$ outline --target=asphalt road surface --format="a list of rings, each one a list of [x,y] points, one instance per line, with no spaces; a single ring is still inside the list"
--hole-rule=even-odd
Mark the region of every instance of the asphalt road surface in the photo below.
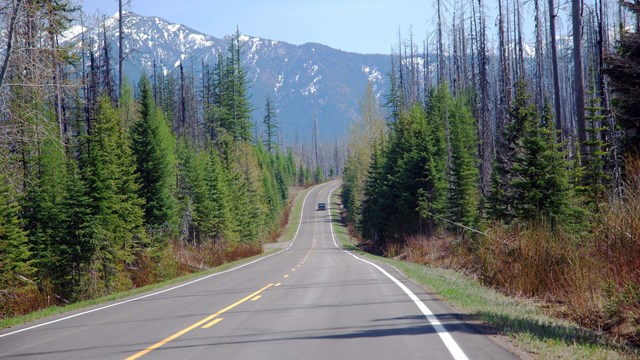
[[[338,248],[331,227],[330,211],[316,211],[317,202],[326,202],[329,207],[335,206],[328,199],[331,191],[340,183],[332,182],[312,189],[305,198],[303,212],[296,237],[279,252],[228,271],[148,294],[0,331],[0,359],[7,359],[341,359],[511,359],[516,357],[498,345],[448,306],[434,299],[434,295],[420,288],[386,265],[374,263]]]

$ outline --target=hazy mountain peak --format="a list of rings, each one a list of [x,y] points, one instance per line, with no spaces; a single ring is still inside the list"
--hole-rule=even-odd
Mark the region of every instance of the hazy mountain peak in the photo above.
[[[251,98],[255,108],[254,117],[260,123],[266,96],[270,94],[278,109],[278,118],[285,138],[290,140],[296,137],[303,140],[311,136],[313,113],[317,112],[321,137],[326,138],[345,135],[351,119],[357,116],[358,99],[363,96],[367,82],[372,81],[378,90],[383,89],[390,66],[390,57],[386,55],[364,55],[345,52],[317,43],[298,45],[242,34],[240,38],[243,54],[243,64],[247,69]],[[172,23],[157,16],[144,16],[128,11],[124,16],[124,51],[128,56],[124,67],[127,78],[137,80],[142,72],[152,73],[154,64],[165,73],[171,72],[181,63],[198,78],[203,63],[214,64],[217,53],[226,51],[231,35],[220,38],[205,34],[182,24]],[[117,49],[118,19],[117,14],[89,29],[76,25],[67,30],[63,37],[67,42],[78,45],[85,30],[85,44],[93,44],[93,50],[98,54],[105,28],[108,41],[114,54]]]

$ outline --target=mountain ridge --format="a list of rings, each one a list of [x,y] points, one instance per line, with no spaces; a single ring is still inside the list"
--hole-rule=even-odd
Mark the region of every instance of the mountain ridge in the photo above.
[[[332,48],[326,45],[310,42],[299,45],[242,34],[240,39],[242,48],[242,62],[247,71],[251,101],[254,107],[253,118],[260,132],[264,105],[267,95],[271,97],[278,110],[278,119],[285,141],[289,143],[309,140],[312,134],[314,113],[318,117],[320,139],[330,141],[344,137],[352,120],[358,117],[358,100],[363,96],[367,83],[371,81],[378,96],[386,92],[386,75],[391,69],[391,56],[382,54],[360,54]],[[154,60],[165,74],[175,70],[181,62],[198,81],[203,63],[212,65],[218,53],[225,52],[231,35],[220,38],[206,34],[183,24],[172,23],[158,16],[142,16],[130,11],[124,17],[124,32],[123,49],[126,54],[130,54],[124,65],[125,77],[136,82],[143,72],[152,74]],[[65,33],[65,42],[79,47],[83,29],[85,38],[90,39],[94,51],[98,50],[104,27],[110,48],[117,49],[117,14],[91,27],[82,28],[76,24]]]

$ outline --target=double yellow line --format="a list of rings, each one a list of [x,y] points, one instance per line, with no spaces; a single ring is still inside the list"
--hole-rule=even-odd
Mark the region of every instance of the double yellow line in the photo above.
[[[258,295],[274,285],[275,284],[271,283],[257,291],[207,317],[182,330],[181,330],[166,338],[129,357],[124,360],[132,360],[137,359],[160,347],[192,330],[201,326],[204,324],[203,328],[209,328],[222,320],[221,318],[215,319],[220,315],[234,308],[241,304],[254,298]]]

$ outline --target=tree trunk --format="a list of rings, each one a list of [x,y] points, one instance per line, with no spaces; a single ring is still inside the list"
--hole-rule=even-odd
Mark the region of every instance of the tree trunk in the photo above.
[[[550,37],[551,55],[553,75],[554,99],[554,105],[556,121],[556,130],[558,130],[560,134],[560,140],[563,141],[565,137],[564,130],[562,113],[560,88],[559,73],[559,68],[557,52],[555,17],[556,17],[555,10],[555,0],[549,0],[549,23]]]
[[[5,75],[9,65],[10,58],[12,51],[13,40],[14,36],[13,35],[15,28],[17,18],[21,4],[23,0],[17,0],[14,6],[10,21],[7,37],[7,44],[5,48],[5,57],[2,66],[0,69],[0,87],[2,86]]]
[[[584,110],[585,108],[584,83],[583,75],[582,58],[582,0],[572,0],[572,14],[573,36],[573,49],[574,71],[574,85],[575,107],[576,124],[580,146],[580,151],[583,157],[587,155],[586,140],[586,131]]]
[[[122,0],[118,0],[118,12],[119,16],[118,23],[118,46],[119,50],[118,59],[118,99],[120,99],[122,95],[123,79],[123,63],[124,59],[123,48],[123,19]]]

